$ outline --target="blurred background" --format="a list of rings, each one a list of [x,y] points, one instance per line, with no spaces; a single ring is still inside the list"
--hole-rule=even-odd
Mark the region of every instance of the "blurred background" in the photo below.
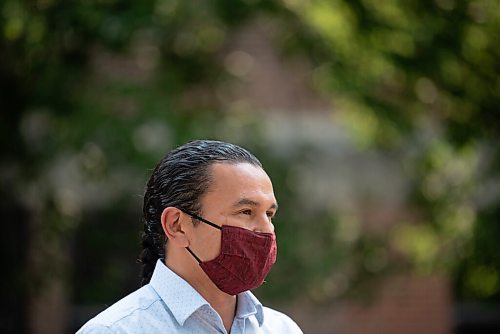
[[[276,223],[280,256],[265,285],[255,292],[264,303],[287,312],[308,333],[500,333],[500,3],[495,0],[411,0],[407,1],[343,0],[141,0],[1,0],[0,5],[0,212],[2,219],[0,333],[72,333],[91,317],[139,286],[142,192],[151,171],[166,151],[195,138],[217,139],[240,144],[259,156],[273,181],[280,208]]]

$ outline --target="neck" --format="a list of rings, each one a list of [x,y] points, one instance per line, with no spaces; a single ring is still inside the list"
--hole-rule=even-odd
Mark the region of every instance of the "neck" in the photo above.
[[[206,300],[219,315],[227,332],[229,333],[236,313],[237,300],[237,296],[227,294],[218,289],[212,281],[208,277],[194,259],[186,250],[181,250],[185,253],[175,254],[179,256],[171,254],[177,250],[170,249],[170,255],[166,258],[165,263],[169,268],[186,281]]]
[[[237,296],[233,296],[222,293],[224,295],[215,295],[211,296],[207,295],[202,295],[210,304],[219,315],[221,317],[222,321],[227,333],[230,333],[231,328],[233,323],[236,312],[237,302]]]

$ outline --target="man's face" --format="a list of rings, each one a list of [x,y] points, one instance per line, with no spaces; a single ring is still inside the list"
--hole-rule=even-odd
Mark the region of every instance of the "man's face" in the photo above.
[[[216,163],[211,166],[212,181],[207,192],[202,196],[202,217],[218,225],[231,225],[259,232],[274,232],[274,226],[271,221],[277,210],[277,203],[275,198],[271,181],[265,171],[259,167],[246,163],[231,164],[223,163]],[[220,254],[221,234],[219,230],[200,222],[192,231],[190,239],[190,248],[204,261],[212,260]]]

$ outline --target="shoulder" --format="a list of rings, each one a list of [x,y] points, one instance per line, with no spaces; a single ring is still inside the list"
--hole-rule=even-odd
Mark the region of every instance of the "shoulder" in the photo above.
[[[303,332],[299,327],[290,317],[285,314],[271,308],[267,307],[263,307],[263,311],[264,317],[263,327],[269,327],[269,329],[272,329],[271,333],[283,333],[298,334]]]
[[[149,324],[154,325],[160,322],[167,322],[171,319],[169,311],[155,291],[148,284],[125,297],[109,307],[87,322],[77,333],[80,334],[134,333],[141,332],[147,332],[147,328],[143,328]]]

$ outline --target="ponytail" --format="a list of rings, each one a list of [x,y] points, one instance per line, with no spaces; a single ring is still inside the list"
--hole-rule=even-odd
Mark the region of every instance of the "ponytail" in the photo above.
[[[160,259],[164,260],[165,256],[165,245],[166,241],[164,235],[157,233],[142,233],[142,251],[140,255],[139,261],[142,265],[141,282],[141,286],[145,285],[149,283],[151,279],[157,260]],[[146,222],[143,224],[148,225],[148,223]]]

